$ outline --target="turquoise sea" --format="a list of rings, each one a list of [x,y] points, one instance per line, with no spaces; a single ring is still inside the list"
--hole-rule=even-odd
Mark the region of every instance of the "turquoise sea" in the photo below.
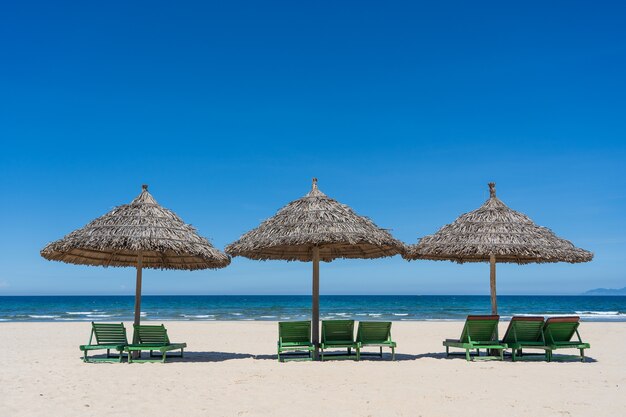
[[[220,296],[207,295],[203,296],[142,296],[142,320],[302,320],[310,317],[311,296]],[[489,296],[352,296],[326,295],[320,298],[320,315],[322,319],[350,318],[360,320],[462,320],[467,314],[487,314],[491,311]],[[2,296],[0,300],[0,321],[118,321],[133,320],[134,296]],[[555,315],[579,315],[585,321],[626,321],[626,296],[499,296],[498,300],[499,312],[503,319],[522,314],[550,316]]]

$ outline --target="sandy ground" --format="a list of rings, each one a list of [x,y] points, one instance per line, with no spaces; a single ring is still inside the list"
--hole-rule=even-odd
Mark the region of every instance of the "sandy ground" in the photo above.
[[[378,360],[278,363],[275,358],[277,327],[275,322],[166,322],[171,339],[189,343],[185,359],[173,359],[165,364],[84,364],[77,346],[88,341],[90,323],[0,323],[0,336],[4,347],[0,360],[0,416],[278,416],[508,416],[580,416],[611,417],[626,416],[626,323],[582,323],[581,334],[592,345],[586,364],[573,360],[562,362],[467,362],[461,358],[445,359],[441,342],[445,337],[459,337],[461,322],[394,322],[393,335],[399,346],[396,362]],[[507,323],[501,323],[502,333]]]

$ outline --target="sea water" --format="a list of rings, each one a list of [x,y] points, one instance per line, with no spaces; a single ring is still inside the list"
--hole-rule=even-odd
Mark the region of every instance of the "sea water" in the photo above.
[[[144,321],[182,320],[186,321],[237,320],[259,320],[274,321],[305,320],[310,318],[311,308],[311,296],[277,296],[260,295],[248,296],[228,296],[202,295],[198,296],[142,296],[141,316]],[[383,320],[403,321],[416,320],[462,320],[469,314],[490,314],[490,296],[426,296],[322,295],[320,299],[320,318],[325,319]],[[2,296],[0,300],[0,321],[20,322],[29,321],[105,321],[112,322],[133,320],[134,296]],[[498,296],[498,308],[501,319],[507,319],[514,315],[539,315],[547,317],[559,315],[577,315],[587,321],[626,321],[626,296]]]

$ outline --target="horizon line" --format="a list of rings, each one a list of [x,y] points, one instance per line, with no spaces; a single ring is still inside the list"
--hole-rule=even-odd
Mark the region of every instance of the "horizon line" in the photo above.
[[[158,297],[162,296],[183,297],[200,297],[209,296],[234,297],[311,297],[311,294],[142,294],[142,297]],[[320,297],[325,296],[360,296],[397,297],[444,296],[467,297],[485,297],[489,298],[490,294],[320,294]],[[132,297],[136,296],[132,294],[0,294],[0,297]],[[539,297],[560,296],[626,296],[618,294],[614,295],[608,294],[594,294],[578,293],[576,294],[506,294],[498,295],[498,297],[526,297],[535,296]]]

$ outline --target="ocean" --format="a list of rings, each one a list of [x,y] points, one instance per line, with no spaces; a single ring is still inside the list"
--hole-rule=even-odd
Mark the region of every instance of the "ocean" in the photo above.
[[[149,321],[185,320],[305,320],[310,318],[311,296],[225,296],[203,295],[199,296],[142,296],[142,320]],[[381,296],[371,295],[363,296],[323,295],[320,299],[320,318],[325,319],[384,320],[463,320],[467,314],[490,314],[490,296]],[[56,322],[69,321],[127,321],[133,319],[134,296],[1,296],[0,301],[0,321],[19,322],[50,321]],[[559,315],[578,315],[585,321],[626,321],[626,296],[498,296],[499,314],[503,320],[519,314],[550,316]]]

